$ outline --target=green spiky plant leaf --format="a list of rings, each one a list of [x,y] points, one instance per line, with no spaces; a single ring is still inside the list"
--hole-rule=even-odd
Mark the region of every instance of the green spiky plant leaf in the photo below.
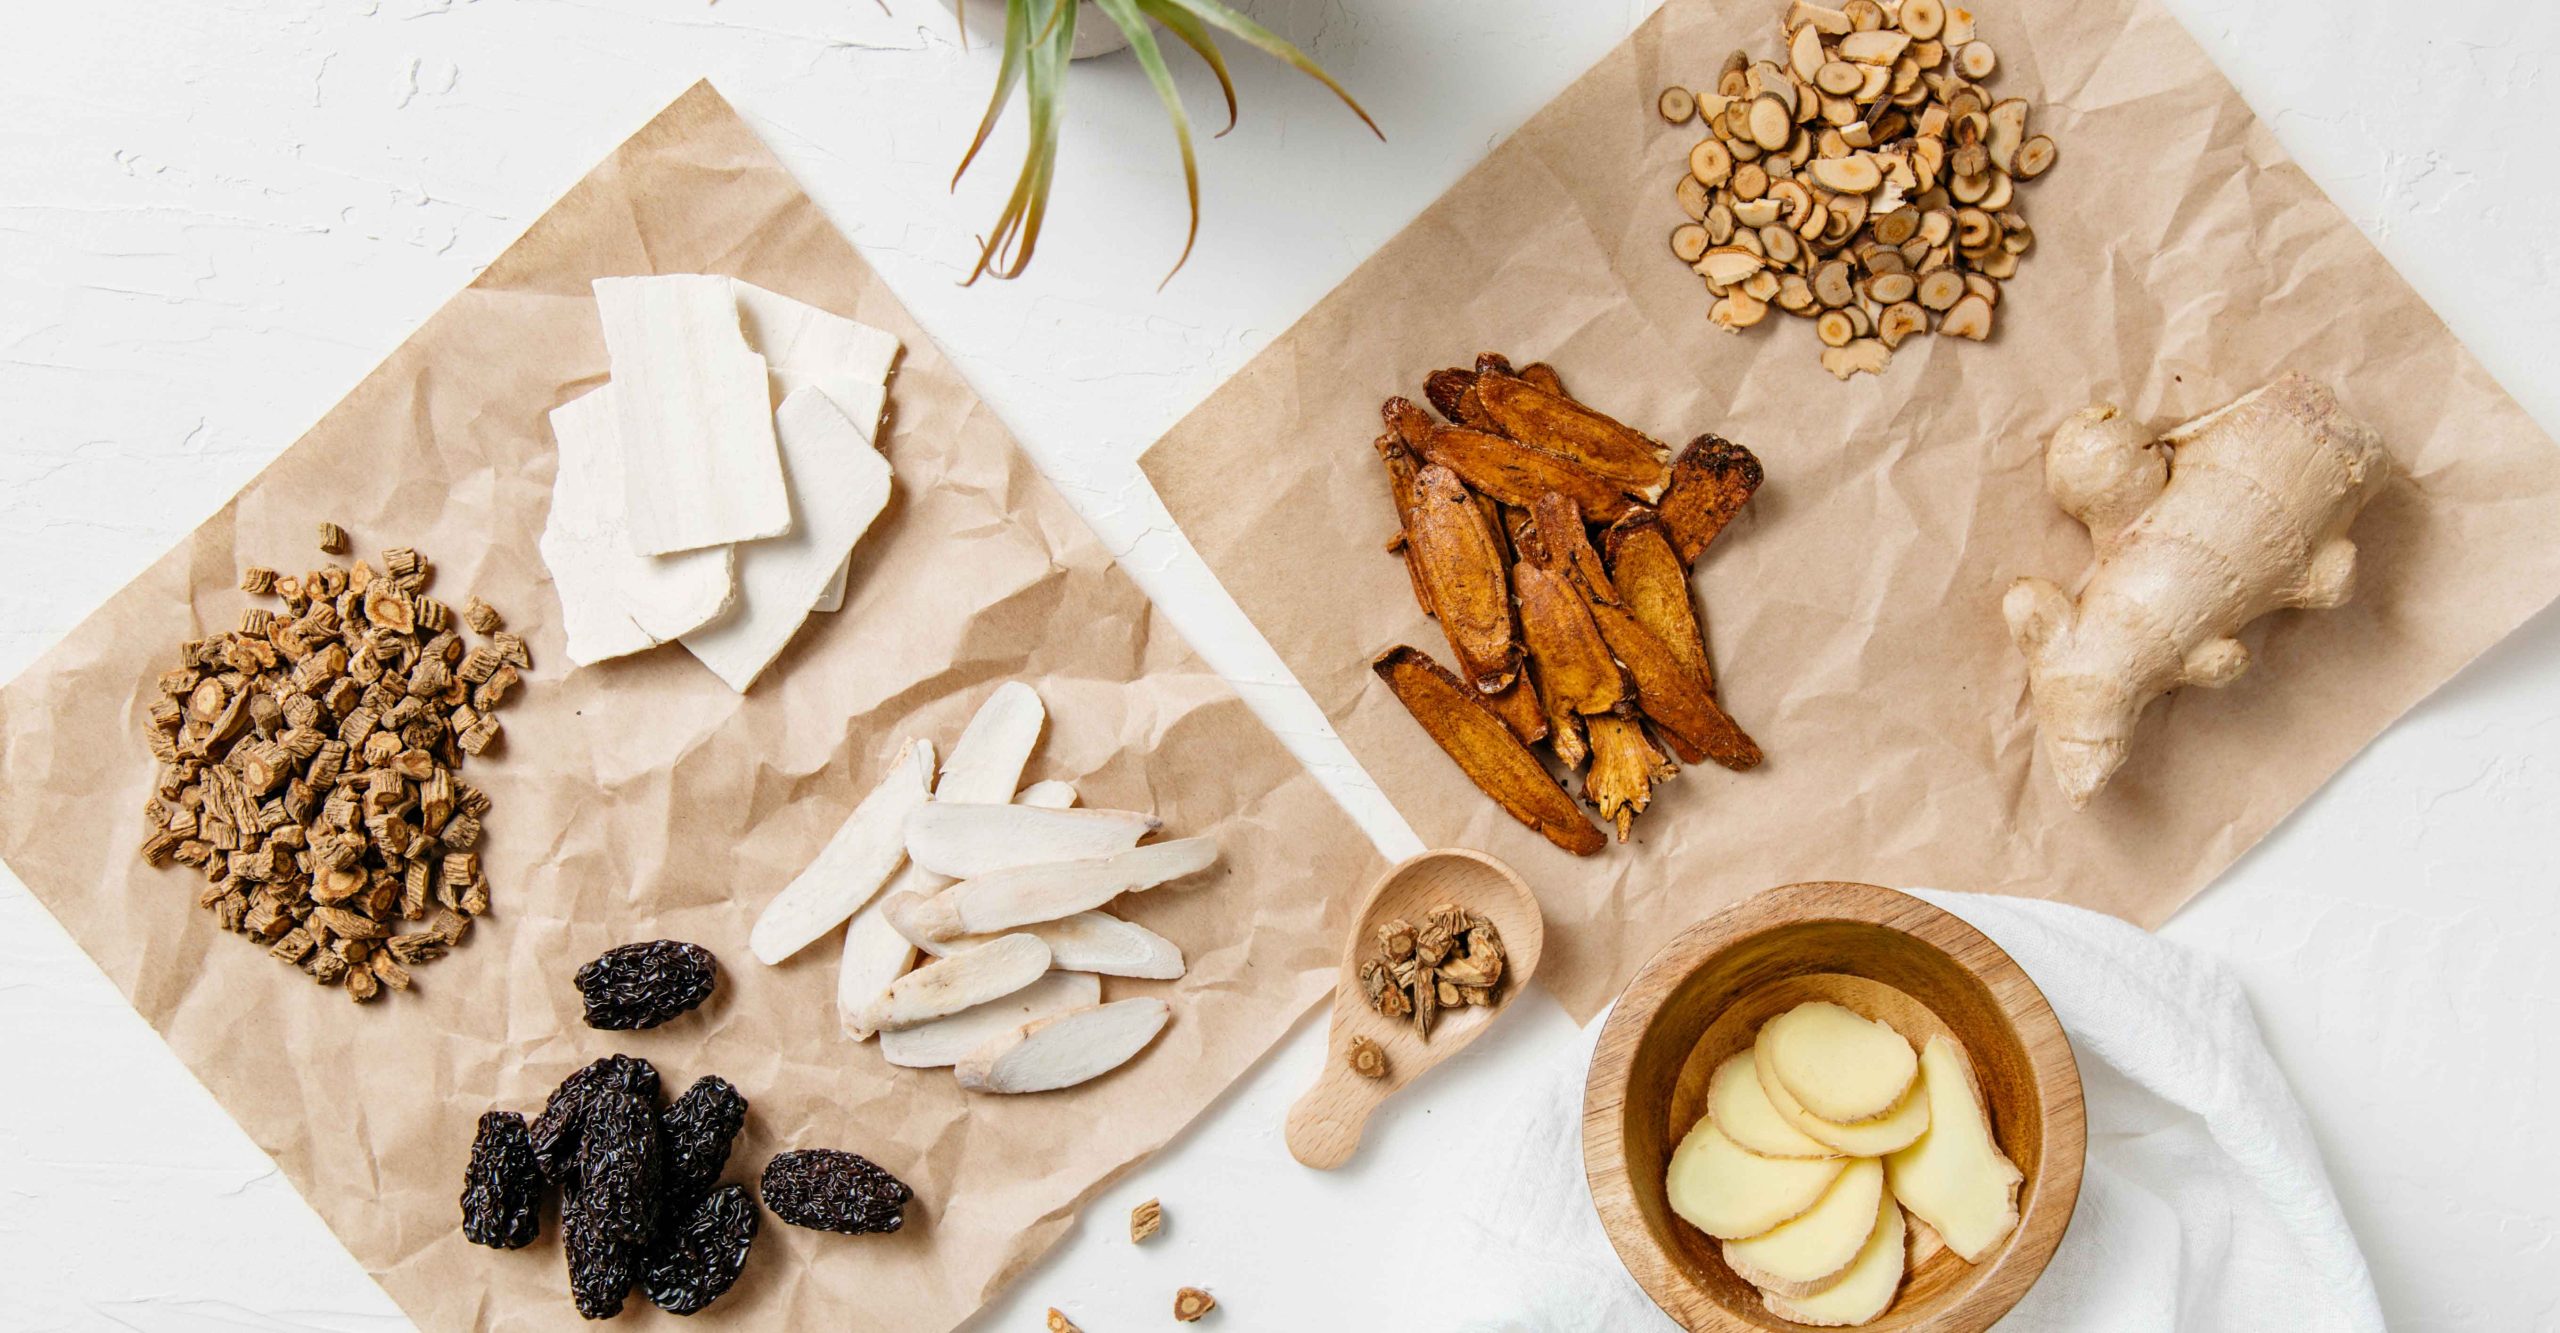
[[[1055,174],[1064,79],[1075,46],[1078,0],[1005,0],[1006,17],[1000,64],[992,97],[952,180],[955,188],[986,142],[1018,87],[1025,94],[1029,134],[1023,166],[993,229],[981,240],[982,251],[968,281],[984,276],[1017,278],[1030,261],[1040,234]],[[1221,31],[1291,65],[1326,86],[1383,139],[1374,120],[1344,88],[1297,47],[1218,0],[1092,0],[1098,13],[1116,26],[1166,109],[1182,160],[1189,214],[1184,246],[1166,281],[1188,261],[1199,227],[1198,171],[1190,123],[1152,28],[1159,25],[1196,54],[1217,77],[1229,119],[1220,136],[1235,127],[1237,112],[1236,92],[1214,34]]]

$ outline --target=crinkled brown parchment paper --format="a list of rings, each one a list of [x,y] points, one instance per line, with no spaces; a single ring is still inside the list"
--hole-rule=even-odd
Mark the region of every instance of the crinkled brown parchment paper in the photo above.
[[[1065,1233],[1081,1201],[1181,1129],[1328,991],[1344,902],[1380,869],[1371,844],[1226,686],[1170,630],[886,289],[725,102],[701,84],[626,143],[214,518],[91,617],[0,697],[0,853],[422,1328],[576,1328],[553,1218],[535,1249],[503,1255],[461,1241],[456,1200],[475,1116],[493,1106],[534,1109],[563,1073],[615,1049],[656,1060],[672,1093],[702,1073],[726,1075],[754,1105],[729,1178],[748,1179],[780,1148],[836,1145],[870,1154],[919,1190],[902,1233],[844,1238],[767,1222],[742,1282],[694,1325],[927,1331],[951,1327]],[[484,849],[496,914],[405,994],[361,1008],[214,928],[190,872],[144,868],[135,856],[152,769],[141,743],[144,708],[180,639],[236,621],[238,566],[315,567],[314,521],[343,522],[363,551],[412,544],[436,561],[438,595],[481,594],[530,637],[537,669],[504,714],[505,740],[466,772],[495,799]],[[537,539],[548,501],[554,451],[543,414],[606,374],[589,278],[650,271],[727,272],[898,333],[907,349],[890,394],[898,500],[860,548],[845,609],[816,619],[744,700],[675,648],[568,674]],[[1010,1099],[964,1097],[945,1071],[899,1071],[837,1035],[832,938],[775,970],[757,965],[743,943],[755,912],[816,852],[906,734],[950,743],[979,699],[1006,678],[1034,684],[1053,717],[1030,776],[1071,779],[1089,803],[1155,810],[1173,832],[1217,834],[1225,860],[1193,886],[1145,895],[1127,913],[1181,944],[1193,970],[1178,984],[1106,981],[1106,996],[1167,993],[1177,1017],[1153,1049],[1131,1067],[1074,1092]],[[582,1026],[571,971],[609,945],[662,935],[703,942],[723,957],[723,986],[704,1010],[656,1031],[607,1035]],[[678,1328],[636,1295],[625,1323]]]
[[[1672,0],[1155,446],[1143,462],[1171,513],[1426,843],[1481,846],[1514,862],[1541,893],[1552,922],[1542,980],[1586,1016],[1681,925],[1775,883],[1836,878],[2053,897],[2156,925],[2265,834],[2383,728],[2560,592],[2560,454],[2280,147],[2172,17],[2148,0],[1982,0],[1979,33],[2001,53],[2000,93],[2030,98],[2061,164],[2018,195],[2039,241],[2004,298],[1993,343],[1910,342],[1885,377],[1837,384],[1819,367],[1810,323],[1778,315],[1739,338],[1711,328],[1702,284],[1668,253],[1676,181],[1699,128],[1666,126],[1652,108],[1664,83],[1704,86],[1735,46],[1773,53],[1781,0]],[[1382,543],[1396,524],[1371,446],[1379,400],[1486,349],[1554,362],[1576,394],[1675,444],[1712,429],[1757,450],[1770,480],[1696,574],[1724,699],[1769,754],[1758,772],[1691,768],[1667,786],[1630,846],[1578,863],[1499,814],[1430,743],[1367,670],[1371,655],[1399,641],[1447,652]],[[2107,398],[2162,426],[2212,408],[2290,368],[2323,378],[2382,432],[2406,474],[2361,517],[2358,597],[2342,611],[2275,615],[2245,636],[2257,666],[2225,691],[2188,691],[2152,709],[2129,766],[2086,814],[2071,814],[2033,753],[2022,669],[1998,613],[2001,592],[2019,574],[2073,579],[2089,558],[2085,534],[2044,496],[2041,443],[2068,411]]]

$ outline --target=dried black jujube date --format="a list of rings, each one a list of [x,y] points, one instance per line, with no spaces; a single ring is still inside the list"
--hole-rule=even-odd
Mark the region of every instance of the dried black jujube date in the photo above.
[[[880,1233],[897,1231],[903,1223],[902,1208],[914,1195],[908,1186],[860,1155],[837,1150],[813,1149],[780,1153],[769,1162],[762,1175],[762,1202],[782,1221],[802,1227],[847,1233]]]
[[[736,1282],[760,1225],[760,1213],[744,1185],[731,1183],[713,1191],[682,1217],[661,1232],[647,1259],[642,1287],[650,1300],[662,1309],[678,1315],[691,1315],[712,1303]]]
[[[521,1114],[493,1110],[480,1116],[460,1201],[464,1239],[472,1243],[502,1249],[522,1248],[538,1237],[541,1178],[534,1163],[530,1137]]]
[[[569,1075],[550,1096],[543,1111],[529,1128],[535,1163],[544,1178],[555,1183],[568,1183],[590,1097],[602,1090],[624,1091],[654,1100],[659,1088],[658,1073],[646,1059],[617,1054],[594,1062]]]
[[[612,1030],[642,1029],[656,1026],[695,1008],[711,995],[717,980],[717,964],[708,949],[670,939],[616,947],[581,967],[574,980],[585,1001],[585,1021],[593,1028]]]
[[[614,1236],[645,1245],[654,1231],[659,1207],[660,1164],[657,1108],[649,1097],[613,1089],[602,1089],[590,1095],[572,1168],[573,1183],[569,1186],[583,1209]]]
[[[561,1211],[561,1224],[572,1297],[580,1316],[592,1320],[616,1316],[639,1277],[645,1246],[617,1234],[607,1222],[585,1206],[581,1193],[572,1190],[564,1199]]]
[[[748,1101],[727,1081],[715,1075],[702,1077],[660,1115],[662,1198],[669,1213],[688,1212],[717,1183],[748,1110]]]

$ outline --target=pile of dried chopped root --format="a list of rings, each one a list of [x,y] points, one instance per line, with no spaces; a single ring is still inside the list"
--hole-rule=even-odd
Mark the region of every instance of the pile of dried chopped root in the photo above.
[[[244,573],[242,591],[280,598],[284,610],[250,607],[233,632],[188,641],[149,709],[148,745],[162,768],[146,810],[145,860],[195,866],[207,881],[198,901],[227,929],[266,943],[272,955],[361,1002],[412,983],[408,968],[440,957],[490,905],[477,850],[490,800],[455,772],[499,738],[496,711],[532,663],[521,638],[500,630],[497,613],[475,597],[458,613],[425,592],[433,567],[412,548],[384,551],[379,573],[362,559],[293,576],[254,566]],[[344,530],[323,522],[319,544],[332,554],[346,549]],[[467,648],[462,624],[490,641]]]
[[[1839,9],[1796,0],[1785,14],[1785,63],[1730,54],[1712,91],[1666,87],[1656,105],[1673,125],[1699,121],[1709,133],[1692,147],[1675,195],[1690,220],[1671,232],[1671,250],[1707,280],[1714,323],[1735,332],[1761,322],[1772,307],[1816,321],[1824,366],[1840,378],[1883,371],[1906,338],[1932,332],[1982,341],[1990,335],[2002,289],[2035,239],[2015,201],[2015,185],[2042,175],[2057,159],[2052,139],[2029,133],[2029,106],[2022,98],[1995,99],[1983,86],[1999,65],[1993,47],[1976,37],[1972,13],[1934,0],[1851,0]]]
[[[1362,964],[1359,977],[1364,997],[1372,1009],[1387,1018],[1411,1018],[1417,1037],[1428,1040],[1436,1012],[1464,1007],[1490,1007],[1504,973],[1507,956],[1491,919],[1451,903],[1428,912],[1419,927],[1399,918],[1377,928],[1378,951]]]
[[[1409,645],[1384,652],[1372,667],[1430,735],[1507,812],[1576,856],[1597,853],[1606,842],[1530,746],[1543,740],[1568,774],[1581,773],[1583,796],[1624,840],[1658,783],[1679,771],[1654,738],[1686,764],[1710,760],[1738,771],[1758,764],[1761,750],[1721,708],[1686,570],[1760,485],[1761,465],[1746,449],[1708,434],[1680,453],[1570,397],[1553,368],[1537,363],[1517,371],[1499,354],[1484,354],[1473,370],[1445,369],[1426,377],[1426,395],[1446,421],[1399,396],[1381,408],[1388,430],[1375,443],[1386,464],[1402,530],[1388,548],[1404,556],[1421,609],[1438,620],[1459,666],[1454,674]]]

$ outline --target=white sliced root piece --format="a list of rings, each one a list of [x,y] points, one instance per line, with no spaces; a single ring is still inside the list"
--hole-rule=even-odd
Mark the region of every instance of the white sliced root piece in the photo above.
[[[1052,948],[1052,967],[1062,971],[1158,980],[1178,979],[1186,972],[1182,952],[1170,940],[1145,927],[1100,911],[1085,911],[1053,921],[1027,923],[1015,929],[1039,937]],[[960,952],[987,941],[991,936],[975,935],[944,940],[920,939],[913,942],[937,957]],[[1829,1150],[1816,1143],[1818,1153],[1827,1154]]]
[[[1808,1297],[1838,1281],[1865,1247],[1878,1223],[1885,1190],[1884,1167],[1876,1158],[1852,1160],[1816,1205],[1800,1216],[1756,1237],[1723,1243],[1722,1256],[1740,1277],[1765,1291],[1792,1298]]]
[[[625,513],[633,550],[656,555],[781,535],[792,526],[792,507],[776,439],[765,361],[748,348],[742,332],[731,278],[685,274],[595,279],[592,285],[612,373],[614,411],[624,451]]]
[[[910,815],[905,831],[907,853],[927,869],[962,880],[1020,867],[1110,856],[1129,849],[1160,826],[1160,821],[1142,812],[1088,809],[1050,810],[1013,804],[961,803],[940,799]],[[1011,782],[1000,799],[1011,799]]]
[[[1961,1044],[1942,1036],[1932,1038],[1921,1058],[1923,1093],[1931,1109],[1931,1130],[1918,1141],[1886,1159],[1886,1170],[1895,1196],[1917,1216],[1927,1221],[1949,1247],[1969,1263],[1979,1262],[2013,1230],[2019,1219],[2016,1199],[2023,1175],[1993,1140],[1976,1075]]]
[[[1717,1239],[1742,1239],[1760,1235],[1805,1213],[1814,1206],[1846,1167],[1845,1158],[1785,1159],[1760,1157],[1738,1146],[1709,1120],[1702,1118],[1675,1149],[1667,1169],[1666,1196],[1673,1211],[1691,1225]]]
[[[787,534],[738,545],[738,597],[719,618],[680,637],[683,645],[735,691],[744,694],[798,632],[832,578],[887,505],[894,484],[890,466],[846,407],[816,387],[801,387],[787,396],[772,418],[794,494],[800,497],[797,519]],[[876,419],[879,386],[855,390],[868,396],[869,417]]]
[[[1081,1084],[1125,1064],[1152,1042],[1170,1019],[1170,1006],[1160,998],[1140,997],[1079,1010],[1032,1022],[987,1042],[954,1065],[954,1075],[961,1088],[977,1092],[1012,1094],[1040,1092]]]
[[[1035,690],[1018,680],[1001,684],[978,706],[950,751],[935,793],[938,803],[995,805],[1016,800],[1021,774],[1041,736],[1046,720],[1045,706]]]
[[[1930,1103],[1918,1080],[1886,1115],[1865,1122],[1838,1123],[1819,1118],[1806,1111],[1765,1062],[1755,1060],[1755,1068],[1766,1096],[1779,1115],[1803,1133],[1849,1156],[1881,1156],[1909,1146],[1926,1132],[1930,1124]]]
[[[913,945],[889,922],[882,904],[873,902],[856,913],[847,928],[840,965],[837,995],[839,1018],[847,1034],[858,1042],[875,1035],[861,1020],[865,1010],[904,974],[917,953]]]
[[[1918,1058],[1909,1041],[1889,1025],[1826,1001],[1809,1001],[1776,1016],[1763,1025],[1754,1044],[1758,1061],[1808,1113],[1846,1125],[1879,1116],[1893,1109],[1913,1086],[1918,1072]]]
[[[548,415],[558,447],[551,507],[538,546],[560,600],[567,656],[579,666],[649,649],[720,614],[733,595],[730,551],[725,547],[654,558],[633,552],[625,525],[624,461],[611,398],[615,388],[608,384],[561,405]]]
[[[865,795],[813,860],[765,908],[750,930],[750,951],[766,965],[779,964],[862,909],[898,869],[905,856],[901,834],[909,813],[927,802],[934,771],[934,751],[931,742],[918,738],[906,741],[871,792]]]
[[[1889,367],[1892,357],[1891,349],[1879,339],[1860,338],[1837,348],[1826,347],[1820,355],[1822,366],[1840,380],[1845,381],[1859,373],[1880,375]]]
[[[1708,1094],[1708,1115],[1725,1135],[1746,1150],[1766,1157],[1817,1158],[1838,1155],[1835,1149],[1795,1128],[1769,1101],[1760,1084],[1752,1051],[1746,1049],[1726,1059],[1711,1073]]]
[[[1047,779],[1023,788],[1014,798],[1015,804],[1038,808],[1061,810],[1074,808],[1078,800],[1078,793],[1072,784],[1062,780]]]
[[[1208,868],[1218,858],[1215,838],[1202,836],[1147,845],[1107,857],[1013,868],[962,881],[929,898],[909,905],[906,913],[895,917],[911,938],[952,939],[967,935],[996,933],[1038,922],[1051,921],[1102,906],[1123,893],[1147,890]]]
[[[967,952],[926,964],[902,976],[852,1020],[855,1025],[884,1033],[913,1027],[993,1001],[1031,985],[1050,970],[1051,955],[1046,944],[1030,935],[1005,935]]]
[[[881,1034],[881,1054],[890,1065],[907,1068],[949,1067],[994,1039],[1040,1019],[1100,1004],[1102,983],[1097,975],[1054,970],[1021,990],[962,1012],[913,1027]]]
[[[1872,1321],[1889,1308],[1898,1290],[1904,1270],[1906,1236],[1902,1212],[1888,1196],[1879,1206],[1874,1226],[1864,1246],[1840,1278],[1816,1294],[1794,1299],[1763,1289],[1763,1303],[1772,1314],[1795,1323],[1821,1327],[1856,1326]]]

